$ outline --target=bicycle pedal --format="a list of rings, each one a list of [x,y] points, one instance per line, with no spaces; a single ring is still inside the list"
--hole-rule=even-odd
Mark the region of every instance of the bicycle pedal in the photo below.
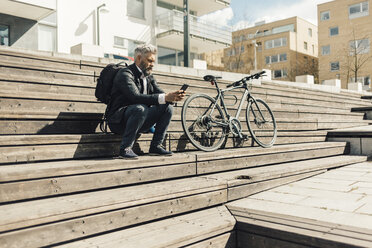
[[[244,135],[243,133],[242,138],[244,141],[248,141],[249,140],[249,136],[245,134]]]

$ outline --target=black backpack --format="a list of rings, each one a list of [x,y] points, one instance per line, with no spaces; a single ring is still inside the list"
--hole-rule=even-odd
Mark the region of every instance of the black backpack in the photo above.
[[[100,128],[102,132],[106,133],[107,131],[107,124],[106,115],[110,106],[111,98],[111,92],[113,84],[113,81],[115,77],[119,70],[127,66],[128,66],[126,62],[121,62],[116,64],[112,63],[107,65],[100,73],[100,75],[97,81],[95,92],[95,97],[96,95],[97,100],[107,105],[102,121],[100,123]],[[125,66],[123,65],[121,64],[125,64]]]

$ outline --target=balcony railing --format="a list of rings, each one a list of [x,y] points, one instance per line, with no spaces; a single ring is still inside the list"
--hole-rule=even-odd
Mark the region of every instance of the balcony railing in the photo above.
[[[230,45],[232,40],[231,36],[232,32],[232,28],[228,26],[223,26],[201,20],[202,19],[190,15],[190,35],[203,39],[220,42],[226,44]],[[170,30],[182,32],[184,31],[183,24],[183,13],[175,10],[173,10],[158,16],[157,17],[157,23],[158,27],[161,31],[160,32],[170,31]]]

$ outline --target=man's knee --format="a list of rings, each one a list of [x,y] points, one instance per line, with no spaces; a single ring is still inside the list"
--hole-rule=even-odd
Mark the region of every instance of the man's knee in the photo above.
[[[165,113],[167,113],[171,115],[173,114],[173,105],[169,104],[165,104],[167,105],[165,109]]]

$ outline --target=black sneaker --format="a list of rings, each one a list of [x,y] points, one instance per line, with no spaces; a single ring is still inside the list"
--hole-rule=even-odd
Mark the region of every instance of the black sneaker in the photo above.
[[[156,156],[162,155],[163,156],[171,156],[174,154],[170,151],[168,151],[164,149],[160,144],[159,146],[151,147],[150,147],[149,151],[149,155]]]
[[[120,149],[119,156],[119,158],[132,159],[138,159],[138,155],[133,152],[132,148],[128,147],[130,148]]]

